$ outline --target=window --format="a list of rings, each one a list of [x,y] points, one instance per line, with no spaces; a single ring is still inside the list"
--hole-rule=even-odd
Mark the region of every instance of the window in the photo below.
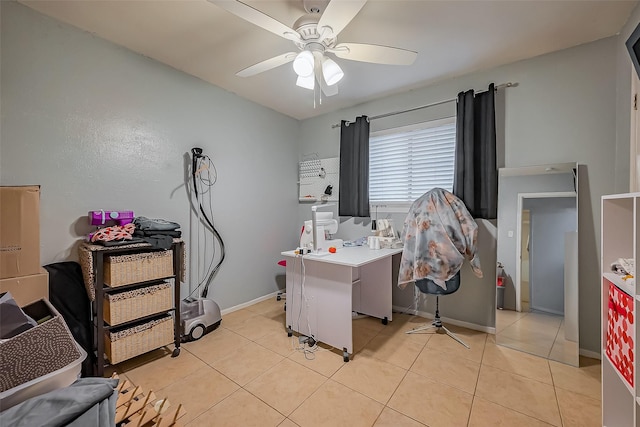
[[[456,130],[455,117],[422,123],[408,127],[396,128],[372,133],[370,139],[370,148],[369,193],[371,205],[381,207],[407,207],[416,199],[433,188],[438,187],[451,191],[453,188]]]

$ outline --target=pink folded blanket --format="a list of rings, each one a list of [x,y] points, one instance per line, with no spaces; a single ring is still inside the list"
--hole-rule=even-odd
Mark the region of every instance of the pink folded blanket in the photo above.
[[[104,242],[118,240],[132,240],[132,235],[135,229],[135,225],[132,223],[130,223],[122,226],[114,226],[102,228],[97,231],[93,234],[91,238],[91,242],[104,241]]]

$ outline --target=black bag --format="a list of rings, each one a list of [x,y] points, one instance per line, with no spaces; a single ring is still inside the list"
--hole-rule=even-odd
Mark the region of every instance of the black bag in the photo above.
[[[67,324],[74,338],[82,348],[89,354],[82,364],[82,377],[92,376],[95,359],[93,348],[93,336],[91,322],[90,302],[85,287],[80,265],[76,262],[69,261],[50,264],[43,267],[49,272],[49,301],[60,313]]]

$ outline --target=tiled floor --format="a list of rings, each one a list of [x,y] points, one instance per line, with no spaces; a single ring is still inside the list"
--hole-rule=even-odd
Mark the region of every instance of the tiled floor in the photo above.
[[[560,316],[536,312],[519,312],[508,310],[496,310],[496,330],[497,342],[502,345],[543,357],[571,364],[577,363],[578,357],[578,346],[577,342],[566,340],[564,333],[564,318]]]
[[[592,359],[582,359],[583,368],[576,368],[497,345],[492,335],[450,326],[471,348],[466,349],[448,336],[432,333],[406,335],[405,331],[424,323],[424,318],[394,313],[394,320],[384,327],[378,319],[366,318],[353,321],[355,354],[350,362],[344,364],[341,351],[321,346],[315,353],[299,351],[296,337],[288,338],[284,328],[285,318],[283,303],[274,298],[224,316],[221,327],[197,341],[184,344],[179,358],[171,358],[168,351],[158,350],[116,366],[120,375],[176,405],[181,402],[188,413],[179,421],[188,427],[205,426],[258,426],[262,427],[365,426],[387,427],[408,426],[599,426],[601,418],[600,399],[600,362]]]

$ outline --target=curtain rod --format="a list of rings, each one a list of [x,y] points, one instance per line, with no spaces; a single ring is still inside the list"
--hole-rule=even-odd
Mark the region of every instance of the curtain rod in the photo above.
[[[391,116],[415,111],[455,101],[457,101],[457,97],[455,98],[449,99],[436,102],[404,110],[386,113],[375,116],[369,117],[369,120],[373,120],[377,119],[384,118]],[[496,91],[499,89],[517,86],[517,83],[508,82],[502,84],[496,85],[494,89]],[[330,127],[335,128],[342,126],[339,122],[338,124],[334,124]],[[475,93],[483,93],[483,91],[479,91]]]

